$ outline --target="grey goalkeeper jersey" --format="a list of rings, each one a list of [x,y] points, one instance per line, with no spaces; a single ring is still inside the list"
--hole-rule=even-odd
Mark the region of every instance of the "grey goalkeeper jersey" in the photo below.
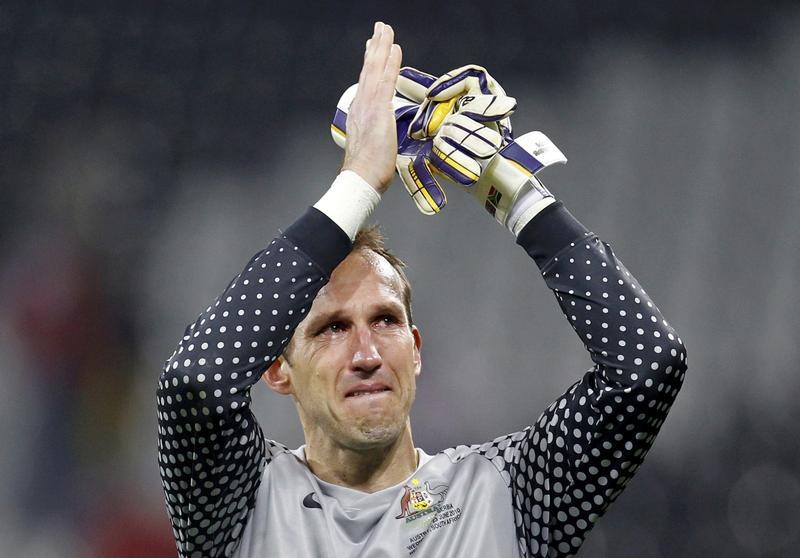
[[[159,464],[169,512],[180,557],[257,556],[371,557],[390,556],[570,556],[577,552],[586,534],[629,481],[652,444],[683,381],[686,368],[685,350],[680,339],[633,277],[615,257],[610,247],[584,228],[559,202],[548,207],[527,225],[516,240],[536,262],[545,281],[595,364],[527,428],[480,445],[460,446],[429,456],[421,452],[418,471],[400,484],[370,495],[322,482],[305,467],[302,448],[293,452],[266,437],[251,411],[250,390],[265,369],[280,354],[317,293],[352,247],[346,235],[325,215],[312,208],[266,248],[255,255],[218,298],[190,325],[164,369],[158,383]]]
[[[413,475],[398,485],[370,494],[327,483],[316,478],[306,466],[302,450],[278,452],[264,473],[256,498],[255,509],[244,531],[237,556],[244,558],[271,556],[304,556],[325,558],[423,556],[438,557],[467,556],[515,557],[520,555],[506,480],[491,461],[465,447],[429,456],[418,449],[419,466]]]

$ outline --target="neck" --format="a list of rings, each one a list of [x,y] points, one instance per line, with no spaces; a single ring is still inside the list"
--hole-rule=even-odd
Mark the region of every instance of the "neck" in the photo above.
[[[400,437],[389,445],[365,449],[354,449],[338,445],[327,439],[316,441],[308,439],[305,450],[307,463],[312,472],[323,481],[369,493],[375,492],[399,483],[411,475],[417,469],[417,455],[411,435],[410,425],[407,425]]]

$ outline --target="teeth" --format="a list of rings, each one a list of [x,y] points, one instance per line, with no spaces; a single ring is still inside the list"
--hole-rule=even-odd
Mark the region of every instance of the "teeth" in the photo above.
[[[354,393],[350,394],[351,397],[367,395],[387,391],[384,389],[379,389],[381,390],[362,391],[352,392]]]

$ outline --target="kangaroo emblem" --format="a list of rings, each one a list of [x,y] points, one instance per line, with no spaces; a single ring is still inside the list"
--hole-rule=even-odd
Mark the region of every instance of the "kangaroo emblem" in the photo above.
[[[444,501],[449,488],[446,484],[438,485],[432,488],[429,483],[425,481],[424,488],[419,487],[419,481],[413,478],[410,485],[404,485],[404,491],[400,501],[400,514],[394,518],[399,519],[404,518],[429,509],[435,505]]]

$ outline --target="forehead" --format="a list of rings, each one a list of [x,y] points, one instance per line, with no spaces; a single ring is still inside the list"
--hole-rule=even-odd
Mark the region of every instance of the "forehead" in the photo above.
[[[386,259],[369,250],[361,250],[351,254],[340,263],[332,274],[329,282],[319,291],[312,307],[312,313],[316,307],[327,307],[357,302],[363,303],[375,298],[396,298],[402,305],[402,284],[398,273]],[[365,296],[369,300],[362,300]]]

